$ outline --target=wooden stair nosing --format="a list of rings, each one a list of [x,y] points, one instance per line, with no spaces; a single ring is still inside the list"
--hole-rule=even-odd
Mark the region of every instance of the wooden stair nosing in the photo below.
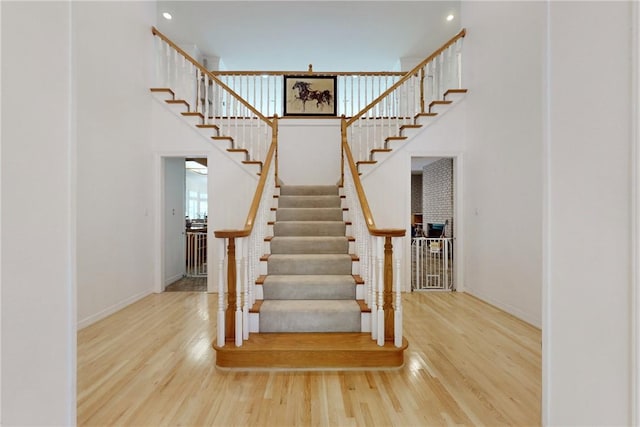
[[[219,130],[219,128],[217,125],[213,124],[197,124],[196,127],[203,129],[212,129]]]
[[[212,136],[211,138],[215,140],[227,140],[232,142],[234,141],[232,137],[228,136]]]
[[[371,150],[372,153],[381,152],[391,152],[392,150],[393,149],[385,148],[375,148]]]
[[[170,93],[172,97],[172,99],[175,99],[175,94],[172,89],[168,88],[150,88],[150,91],[156,93],[160,93],[164,92],[166,93]]]
[[[356,164],[357,167],[361,165],[374,164],[375,164],[378,162],[374,160],[364,160],[362,161],[357,161]]]
[[[188,116],[199,117],[204,120],[204,116],[199,112],[182,112],[181,114],[184,116]]]
[[[190,107],[189,103],[185,100],[179,99],[172,99],[170,100],[165,100],[165,103],[170,104],[175,104],[175,105],[179,104],[183,104],[187,109],[187,111],[190,111]]]
[[[452,94],[463,94],[468,92],[468,90],[466,89],[449,89],[444,93],[443,98],[446,98],[447,95]]]
[[[429,105],[429,112],[431,112],[432,107],[434,107],[438,105],[447,105],[452,103],[454,101],[446,100],[433,100]]]
[[[360,308],[361,313],[371,313],[371,308],[367,306],[364,300],[362,299],[357,299],[356,301],[358,304]]]
[[[216,365],[225,368],[274,368],[307,369],[328,368],[332,369],[383,368],[393,369],[401,367],[404,362],[404,352],[409,345],[405,337],[401,347],[395,347],[393,342],[385,342],[384,346],[378,346],[368,333],[253,333],[240,347],[236,347],[233,342],[228,342],[222,347],[212,345],[216,352]]]
[[[352,275],[354,279],[356,284],[364,284],[365,282],[363,278],[359,275]]]
[[[263,302],[263,300],[256,300],[253,306],[249,308],[249,313],[259,313]]]
[[[421,117],[434,117],[438,115],[438,113],[432,112],[426,112],[424,113],[417,113],[414,117],[414,121]]]

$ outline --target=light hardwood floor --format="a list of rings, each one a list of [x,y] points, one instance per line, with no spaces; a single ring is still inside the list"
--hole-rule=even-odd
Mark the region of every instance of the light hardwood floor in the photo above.
[[[78,425],[180,426],[307,426],[378,426],[498,425],[527,426],[540,424],[541,378],[541,335],[539,330],[464,293],[415,293],[403,295],[405,335],[409,342],[404,368],[393,371],[232,372],[216,369],[211,344],[215,336],[216,294],[180,292],[152,295],[89,327],[78,332]]]

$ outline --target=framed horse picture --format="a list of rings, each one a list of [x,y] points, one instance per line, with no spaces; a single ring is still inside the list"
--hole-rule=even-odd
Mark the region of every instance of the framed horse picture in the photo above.
[[[336,108],[337,104],[336,97],[336,76],[284,75],[284,116],[336,116],[337,112]]]

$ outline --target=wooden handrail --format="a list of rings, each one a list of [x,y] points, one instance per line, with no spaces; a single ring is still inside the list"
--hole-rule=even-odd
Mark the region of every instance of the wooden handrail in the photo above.
[[[258,117],[265,122],[272,125],[271,121],[262,114],[233,90],[221,81],[214,75],[200,64],[188,54],[159,31],[156,27],[152,27],[152,32],[154,35],[159,37],[177,51],[183,56],[204,74],[208,75],[209,78],[215,82],[229,93]]]
[[[278,116],[275,114],[272,126],[272,142],[269,148],[262,171],[247,217],[244,228],[240,229],[235,229],[215,230],[214,234],[216,238],[228,238],[245,237],[251,234],[255,221],[266,182],[268,174],[267,172],[271,165],[277,147],[278,127]]]
[[[364,190],[362,186],[356,166],[349,146],[347,140],[346,134],[347,122],[345,117],[342,117],[341,127],[342,149],[346,156],[346,162],[351,172],[353,178],[354,184],[368,230],[371,235],[375,236],[398,237],[402,237],[406,234],[406,230],[402,229],[380,229],[376,227]]]
[[[411,77],[416,74],[428,63],[458,40],[466,35],[466,29],[462,29],[460,32],[435,51],[411,70],[405,74],[405,76],[398,81],[369,104],[365,107],[357,114],[347,121],[347,127],[349,126],[378,103],[394,91]]]

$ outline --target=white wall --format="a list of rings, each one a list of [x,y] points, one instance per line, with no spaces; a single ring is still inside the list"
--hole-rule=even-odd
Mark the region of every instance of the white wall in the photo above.
[[[75,300],[73,182],[75,175],[74,157],[75,141],[70,122],[73,118],[71,83],[70,2],[2,2],[2,89],[2,255],[2,332],[2,425],[75,425]]]
[[[463,26],[468,30],[464,43],[463,85],[470,89],[467,97],[466,144],[464,172],[465,274],[465,290],[539,327],[541,323],[542,239],[542,133],[545,6],[544,2],[464,2],[461,9]]]
[[[153,285],[153,193],[153,159],[150,153],[151,133],[150,97],[148,89],[153,73],[153,40],[150,29],[155,20],[155,4],[151,2],[72,2],[73,20],[77,111],[78,169],[78,319],[82,327],[150,293]]]
[[[164,236],[164,271],[163,282],[165,287],[183,277],[185,273],[185,184],[186,180],[185,171],[185,157],[169,157],[164,159],[164,204],[163,208]]]
[[[279,121],[278,143],[279,153],[279,177],[285,184],[294,185],[334,185],[339,181],[341,156],[340,146],[341,142],[339,119],[288,119],[284,118]]]
[[[631,117],[631,2],[551,2],[549,6],[548,109],[546,152],[547,177],[545,207],[546,314],[543,329],[543,371],[545,422],[550,425],[631,425],[630,305],[632,261],[630,255],[632,178],[630,157],[633,145],[631,134],[632,120],[638,121],[638,117]]]

